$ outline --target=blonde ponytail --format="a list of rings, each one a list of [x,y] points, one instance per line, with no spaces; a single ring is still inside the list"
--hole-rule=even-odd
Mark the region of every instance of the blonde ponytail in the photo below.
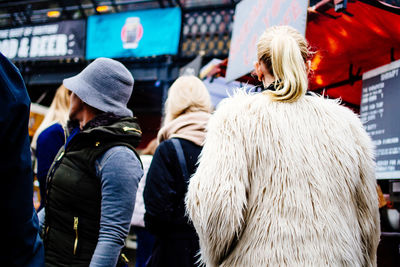
[[[266,68],[275,79],[275,91],[266,91],[270,94],[272,101],[289,102],[294,102],[304,95],[308,87],[308,78],[306,65],[306,61],[309,55],[308,44],[304,37],[296,30],[289,26],[274,26],[265,31],[260,38],[257,44],[257,56],[259,61],[265,64]]]

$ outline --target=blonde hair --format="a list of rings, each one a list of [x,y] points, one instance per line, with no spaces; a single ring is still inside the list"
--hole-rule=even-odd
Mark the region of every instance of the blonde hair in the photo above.
[[[164,124],[165,124],[175,119],[181,115],[185,113],[200,111],[211,112],[212,107],[209,93],[203,82],[198,78],[194,76],[182,76],[177,79],[171,86],[169,90],[168,95],[165,106],[165,115]]]
[[[49,109],[44,118],[42,122],[36,131],[32,139],[31,146],[34,149],[36,149],[36,145],[37,139],[41,132],[51,125],[55,123],[59,123],[63,126],[65,125],[68,119],[69,111],[70,97],[70,93],[68,89],[67,90],[62,84],[57,90]]]
[[[304,95],[308,87],[308,78],[306,62],[311,53],[308,48],[308,44],[305,38],[295,29],[289,26],[274,26],[269,28],[262,34],[257,43],[257,57],[260,62],[264,63],[270,74],[274,76],[275,80],[275,84],[276,91],[267,91],[273,101],[290,102],[294,102]]]

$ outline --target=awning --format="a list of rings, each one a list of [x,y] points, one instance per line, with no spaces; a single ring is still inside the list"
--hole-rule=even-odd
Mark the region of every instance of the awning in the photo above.
[[[346,102],[359,106],[361,99],[361,77],[362,73],[400,58],[400,8],[392,7],[374,0],[362,0],[348,3],[345,13],[336,13],[332,7],[320,12],[309,12],[306,34],[307,39],[314,50],[318,51],[312,61],[312,68],[314,72],[310,78],[310,90],[325,91],[327,95],[335,98],[340,97]]]
[[[318,51],[311,62],[313,71],[310,76],[310,90],[327,95],[333,98],[342,98],[343,102],[349,106],[356,109],[360,106],[362,84],[361,79],[364,72],[389,63],[400,58],[400,8],[392,6],[373,0],[350,1],[345,12],[336,13],[331,1],[320,1],[326,5],[321,5],[314,11],[310,8],[308,14],[306,37],[314,51]],[[238,79],[240,81],[248,81],[254,84],[259,83],[249,74]],[[216,68],[220,70],[220,75],[224,77],[227,62],[224,61]]]

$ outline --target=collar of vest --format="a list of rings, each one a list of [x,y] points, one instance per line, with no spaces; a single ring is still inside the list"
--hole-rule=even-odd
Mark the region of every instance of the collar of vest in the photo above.
[[[100,120],[99,119],[100,123],[95,123],[93,127],[84,127],[84,129],[72,138],[71,142],[66,147],[71,146],[79,140],[78,143],[83,144],[87,141],[91,143],[95,140],[96,142],[100,142],[105,140],[109,141],[114,140],[122,142],[127,143],[134,147],[137,147],[141,139],[141,130],[136,118],[132,117],[123,117],[116,120],[109,121],[107,120]],[[69,129],[76,127],[76,122],[68,122],[68,127],[66,133],[67,139],[70,133]]]

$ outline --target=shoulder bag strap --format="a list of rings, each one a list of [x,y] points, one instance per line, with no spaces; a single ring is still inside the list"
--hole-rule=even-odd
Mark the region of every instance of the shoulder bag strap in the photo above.
[[[189,181],[189,177],[187,167],[186,162],[183,151],[180,141],[176,138],[172,138],[171,140],[173,144],[176,151],[179,163],[180,164],[183,176],[185,182],[187,182]]]

